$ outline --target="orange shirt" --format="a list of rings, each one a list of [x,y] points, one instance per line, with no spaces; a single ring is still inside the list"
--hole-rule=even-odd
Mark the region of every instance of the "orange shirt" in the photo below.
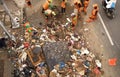
[[[84,3],[84,7],[88,7],[89,1],[85,1]]]
[[[49,8],[49,5],[48,0],[43,6],[43,7],[45,10]]]
[[[61,6],[63,8],[67,7],[65,5],[65,1],[62,1]]]
[[[92,15],[96,16],[98,12],[98,9],[93,9],[92,11]]]

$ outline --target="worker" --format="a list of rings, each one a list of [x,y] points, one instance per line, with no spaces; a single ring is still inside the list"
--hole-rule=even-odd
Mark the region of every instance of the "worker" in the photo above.
[[[87,8],[89,4],[89,0],[85,0],[84,3],[83,11],[86,15],[87,13]]]
[[[81,11],[82,5],[80,1],[76,1],[78,2],[74,3],[74,11],[75,15],[79,17],[80,15],[81,17]]]
[[[50,9],[48,9],[44,11],[44,13],[46,17],[47,21],[49,16],[50,17],[57,15],[55,13],[55,12]]]
[[[90,22],[96,19],[97,17],[98,9],[98,5],[97,4],[93,4],[93,9],[89,18],[87,21],[88,22]]]
[[[74,13],[71,14],[72,18],[72,28],[74,31],[76,24],[77,26],[77,18],[78,18],[76,14]]]
[[[66,9],[66,5],[65,0],[62,0],[61,5],[61,13],[65,13]]]
[[[78,3],[76,3],[78,2],[74,3],[74,14],[77,15],[78,15]]]
[[[81,17],[81,16],[82,4],[80,1],[78,4],[78,17],[82,18]]]
[[[48,0],[43,4],[42,13],[44,13],[44,11],[48,9],[51,2],[51,0]]]

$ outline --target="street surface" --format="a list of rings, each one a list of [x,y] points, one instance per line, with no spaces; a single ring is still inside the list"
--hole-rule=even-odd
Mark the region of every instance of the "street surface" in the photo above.
[[[102,7],[102,1],[100,0],[98,0],[91,3],[95,3],[95,2],[99,4],[99,10],[100,16],[101,16],[104,23],[107,29],[107,31],[108,31],[114,45],[111,45],[111,44],[107,35],[104,28],[103,28],[102,24],[98,26],[95,26],[95,28],[98,33],[99,40],[100,39],[101,39],[103,43],[105,49],[106,50],[102,52],[103,58],[102,56],[103,60],[103,65],[104,69],[106,69],[105,73],[103,77],[119,77],[120,75],[119,70],[120,72],[120,55],[119,57],[120,53],[120,33],[119,35],[120,31],[119,33],[120,26],[119,19],[120,21],[120,16],[119,12],[120,14],[120,9],[119,5],[120,1],[118,0],[117,1],[115,12],[115,18],[113,19],[109,19],[106,15]],[[109,66],[108,62],[108,58],[109,59],[111,58],[117,58],[117,62],[116,66]]]

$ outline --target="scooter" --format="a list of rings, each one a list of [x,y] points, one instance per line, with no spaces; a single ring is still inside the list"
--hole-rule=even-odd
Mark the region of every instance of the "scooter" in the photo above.
[[[113,8],[107,9],[106,6],[107,5],[105,1],[106,0],[102,0],[102,5],[105,12],[108,18],[113,19],[115,16],[115,9]]]

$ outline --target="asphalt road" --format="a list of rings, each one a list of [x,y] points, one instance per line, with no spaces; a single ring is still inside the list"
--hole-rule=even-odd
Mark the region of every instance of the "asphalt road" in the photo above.
[[[119,12],[120,14],[120,9],[119,5],[120,1],[118,0],[117,1],[115,12],[115,18],[113,19],[109,19],[106,15],[103,9],[101,8],[103,7],[100,7],[100,15],[101,15],[104,22],[108,30],[108,32],[109,32],[114,44],[118,45],[120,48],[120,33],[119,35],[120,31],[119,33],[120,26],[120,22],[119,24],[120,20],[120,16]],[[99,2],[100,6],[101,6],[101,2]]]
[[[105,65],[104,66],[107,70],[105,71],[106,75],[102,77],[107,77],[105,76],[110,77],[120,77],[120,72],[119,74],[120,68],[120,31],[119,33],[120,29],[120,16],[119,12],[120,14],[120,10],[119,3],[120,5],[120,0],[117,0],[117,2],[115,12],[115,18],[113,19],[109,19],[106,15],[102,7],[102,0],[94,0],[94,3],[98,3],[99,5],[99,10],[100,16],[101,16],[104,23],[109,33],[114,44],[113,47],[111,44],[108,38],[106,33],[105,32],[106,38],[106,40],[104,40],[106,50],[107,51],[103,52],[105,58],[104,58],[105,60],[104,61]],[[112,58],[116,58],[117,60],[117,65],[115,66],[109,66],[108,63],[108,59],[109,59]]]

